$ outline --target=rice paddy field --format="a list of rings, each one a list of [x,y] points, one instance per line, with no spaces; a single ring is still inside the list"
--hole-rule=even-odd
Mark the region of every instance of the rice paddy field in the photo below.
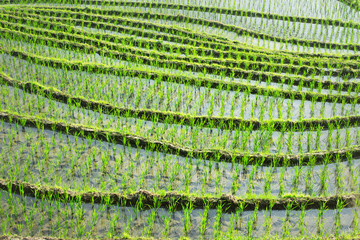
[[[0,239],[44,239],[110,239],[356,239],[360,236],[360,2],[356,0],[127,0],[0,0]]]

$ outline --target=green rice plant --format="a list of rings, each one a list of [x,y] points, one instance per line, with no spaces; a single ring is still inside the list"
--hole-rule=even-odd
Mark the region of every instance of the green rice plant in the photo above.
[[[269,207],[270,208],[265,210],[267,211],[263,211],[263,215],[265,216],[264,222],[265,228],[265,232],[264,236],[270,236],[271,232],[271,228],[272,224],[271,219],[272,209],[274,205],[274,201],[271,201]]]
[[[271,185],[272,177],[274,169],[273,166],[270,166],[268,169],[267,173],[266,171],[266,177],[264,187],[264,194],[267,195],[270,193],[271,189],[270,190]]]
[[[221,228],[220,230],[221,224],[221,219],[223,207],[222,203],[221,205],[220,203],[217,207],[216,217],[214,225],[214,239],[221,239],[222,235]]]
[[[354,229],[353,235],[356,236],[357,236],[359,232],[359,227],[358,229],[359,223],[359,212],[357,208],[354,208],[353,213],[353,226],[355,230]],[[356,200],[355,205],[355,206],[359,206],[359,200]]]
[[[113,217],[112,215],[111,221],[109,218],[110,222],[110,227],[108,232],[107,233],[108,237],[111,238],[115,235],[115,231],[117,226],[117,223],[119,219],[119,211],[115,211]],[[118,205],[117,207],[119,207]]]
[[[163,221],[164,223],[164,227],[163,234],[166,239],[169,234],[170,229],[170,225],[171,219],[174,213],[175,209],[175,201],[173,201],[169,206],[169,210],[166,216],[162,216]]]
[[[215,186],[215,190],[218,195],[220,195],[222,191],[222,183],[221,185],[220,180],[222,175],[221,170],[221,166],[223,166],[223,163],[220,163],[220,165],[218,169],[217,170],[216,175]]]
[[[253,184],[254,184],[253,180],[255,173],[257,170],[257,165],[253,166],[252,165],[251,171],[248,178],[248,186],[247,193],[249,196],[252,195],[253,187],[254,187]]]
[[[156,218],[157,213],[157,209],[152,209],[150,213],[148,215],[146,221],[147,219],[147,226],[145,230],[145,235],[150,236],[153,230]]]
[[[345,178],[343,168],[341,164],[339,163],[340,159],[339,157],[338,160],[336,163],[336,185],[338,190],[341,195],[345,189]]]
[[[323,203],[320,208],[318,213],[317,226],[317,234],[322,235],[324,235],[324,227],[323,216],[326,211],[327,211],[325,203]]]
[[[315,163],[315,159],[313,158],[311,158],[309,162],[307,167],[306,178],[306,182],[305,184],[306,188],[306,192],[310,194],[308,195],[313,195],[314,190],[314,182],[313,171]]]
[[[183,168],[184,174],[184,179],[185,177],[184,183],[185,181],[185,187],[184,191],[187,193],[189,192],[189,188],[191,179],[192,175],[191,177],[192,171],[192,164],[186,163],[186,165],[184,165],[184,170]]]
[[[349,166],[350,176],[350,190],[353,192],[355,192],[359,190],[358,184],[357,184],[359,181],[359,177],[356,173],[357,169],[356,171],[355,168],[351,165]],[[353,160],[353,158],[349,153],[349,157],[348,155],[349,162],[352,162]]]
[[[204,236],[205,233],[208,220],[209,204],[207,201],[204,201],[204,208],[203,213],[200,213],[201,217],[201,222],[199,227],[200,229],[200,235],[203,236]]]
[[[280,171],[279,187],[279,196],[282,196],[283,195],[285,190],[284,189],[283,181],[284,181],[286,167],[284,165],[283,168],[282,166]]]
[[[321,186],[321,193],[326,196],[328,191],[329,183],[328,175],[327,162],[327,158],[325,158],[324,161],[321,172],[320,176]]]
[[[192,226],[191,219],[191,213],[193,209],[193,206],[191,201],[190,203],[182,206],[182,207],[184,214],[183,227],[184,225],[184,235],[186,236],[188,235],[190,231]]]
[[[335,228],[335,236],[339,236],[341,233],[340,234],[341,224],[340,219],[341,213],[344,207],[345,207],[344,203],[340,200],[338,200],[336,204],[337,207],[334,212]]]
[[[172,170],[170,176],[168,189],[171,190],[173,187],[174,182],[176,178],[179,173],[180,169],[180,166],[176,164],[172,166]]]
[[[305,229],[306,228],[305,217],[306,211],[305,213],[306,205],[304,204],[302,205],[301,206],[301,212],[300,214],[298,223],[297,223],[299,227],[300,232],[300,236],[304,236],[306,234]]]
[[[292,191],[293,193],[297,193],[298,191],[298,187],[300,175],[302,174],[302,166],[300,165],[295,167],[294,168],[294,175],[292,181],[292,189],[293,187]]]
[[[290,228],[290,215],[292,208],[293,203],[292,202],[288,202],[286,206],[285,215],[282,222],[282,238],[285,238],[289,236]]]
[[[248,216],[247,219],[247,226],[246,224],[247,230],[247,237],[250,238],[252,237],[252,233],[254,228],[253,224],[254,224],[253,218],[252,220],[250,216]]]
[[[235,194],[237,189],[239,174],[240,176],[240,164],[236,164],[234,163],[233,165],[234,167],[232,175],[232,180],[231,191],[234,196]]]
[[[226,237],[230,239],[230,238],[234,238],[236,233],[235,233],[234,229],[235,231],[235,223],[236,225],[235,220],[236,222],[235,217],[235,215],[232,213],[230,220],[230,224],[228,229],[226,233]]]

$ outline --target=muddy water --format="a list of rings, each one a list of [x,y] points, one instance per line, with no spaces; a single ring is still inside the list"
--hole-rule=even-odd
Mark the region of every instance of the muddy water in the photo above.
[[[2,161],[0,169],[0,176],[4,178],[23,180],[32,183],[51,184],[80,191],[94,189],[101,191],[125,192],[143,189],[154,191],[162,190],[201,194],[231,194],[241,197],[269,194],[276,196],[282,196],[289,193],[312,195],[310,196],[342,194],[349,192],[358,192],[360,188],[360,159],[348,157],[347,161],[325,165],[286,167],[245,166],[241,164],[219,163],[197,159],[192,159],[114,144],[69,136],[47,130],[42,131],[32,128],[17,127],[13,124],[1,123],[0,139],[2,139],[1,151]]]

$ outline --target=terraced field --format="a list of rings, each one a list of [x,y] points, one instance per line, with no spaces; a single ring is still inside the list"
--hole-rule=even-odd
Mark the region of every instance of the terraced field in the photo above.
[[[356,0],[178,0],[149,1],[91,0],[0,0],[0,236],[0,240],[15,237],[50,237],[70,239],[125,238],[176,239],[277,239],[360,238],[360,3]]]

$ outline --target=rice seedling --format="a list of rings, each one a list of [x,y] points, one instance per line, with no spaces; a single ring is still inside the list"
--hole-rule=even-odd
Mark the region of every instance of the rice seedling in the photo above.
[[[184,221],[183,225],[184,227],[184,234],[186,237],[189,233],[190,232],[192,223],[191,222],[191,212],[193,211],[193,207],[191,203],[190,204],[183,206],[184,217]]]

